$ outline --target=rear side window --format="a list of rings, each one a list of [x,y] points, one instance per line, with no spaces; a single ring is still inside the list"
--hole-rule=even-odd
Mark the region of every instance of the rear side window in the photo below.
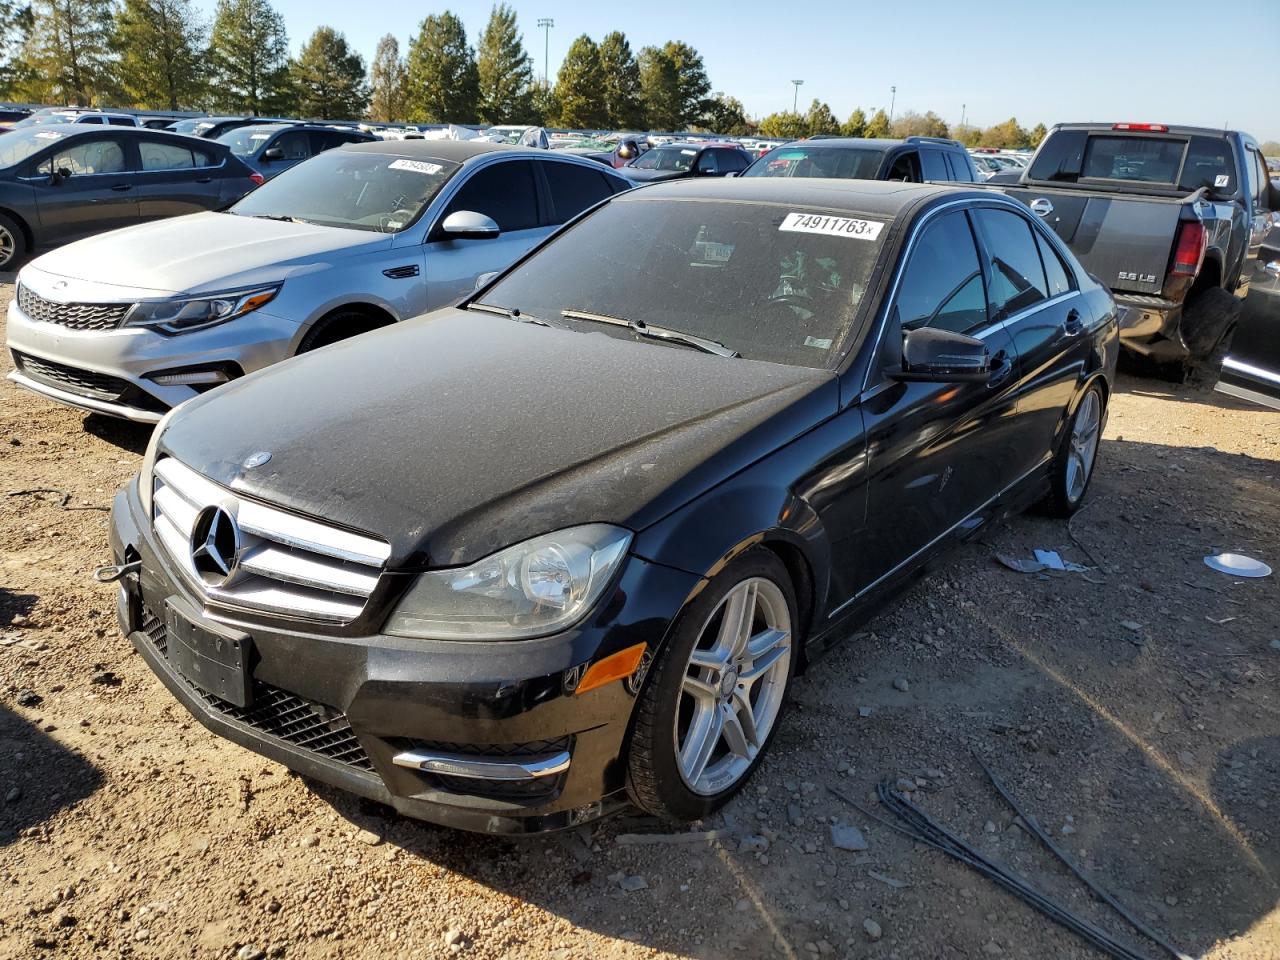
[[[944,153],[952,172],[952,179],[962,182],[975,182],[977,178],[974,171],[972,163],[967,153],[957,152]]]
[[[111,117],[108,122],[112,125],[129,126],[136,126],[136,123],[129,119],[122,117]]]
[[[203,150],[190,148],[186,146],[152,141],[140,141],[139,148],[142,171],[174,170],[215,165],[213,159],[209,153]]]
[[[503,232],[534,228],[538,223],[536,192],[532,161],[521,160],[496,163],[477,171],[461,188],[449,204],[444,215],[457,211],[466,210],[484,214],[494,220]]]
[[[584,210],[612,194],[612,188],[605,175],[599,172],[566,162],[547,161],[541,164],[550,189],[553,211],[549,223],[562,224]]]
[[[1020,216],[1010,211],[979,207],[974,214],[991,258],[991,274],[989,299],[992,317],[997,320],[1030,307],[1047,298],[1049,289],[1031,225]]]
[[[1030,179],[1049,181],[1058,180],[1075,181],[1080,174],[1087,134],[1084,130],[1054,131],[1039,149],[1031,166]]]
[[[1190,140],[1179,183],[1179,188],[1191,192],[1204,186],[1226,194],[1234,193],[1239,186],[1234,175],[1234,165],[1232,149],[1225,139],[1200,136],[1193,136]]]
[[[1049,295],[1051,297],[1058,296],[1071,290],[1070,272],[1058,254],[1052,247],[1040,234],[1036,233],[1036,241],[1039,247],[1042,261],[1045,269]]]
[[[966,333],[984,326],[988,319],[982,273],[971,229],[964,213],[957,210],[931,222],[925,228],[911,252],[896,302],[897,316],[904,330],[928,327]]]
[[[946,180],[953,179],[949,174],[944,157],[941,151],[930,149],[924,149],[920,151],[923,180]]]
[[[720,171],[725,173],[734,172],[740,172],[746,169],[749,163],[748,159],[741,151],[733,150],[721,150],[719,153]]]

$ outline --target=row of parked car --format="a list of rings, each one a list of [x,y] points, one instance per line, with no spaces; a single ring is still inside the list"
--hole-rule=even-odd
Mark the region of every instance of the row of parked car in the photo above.
[[[970,171],[968,151],[948,140],[806,141],[782,146],[736,171],[733,144],[657,144],[642,155],[673,181],[643,185],[591,157],[470,140],[381,141],[340,145],[302,162],[225,208],[100,234],[48,253],[22,268],[7,323],[16,383],[70,406],[156,424],[139,473],[113,504],[110,567],[122,630],[173,694],[208,728],[308,775],[440,824],[503,834],[565,828],[631,805],[667,819],[699,820],[726,803],[759,765],[787,709],[791,680],[950,543],[1034,502],[1064,517],[1081,507],[1097,463],[1121,340],[1133,314],[1072,252],[1077,235],[1104,253],[1109,240],[1085,210],[1097,199],[1128,208],[1157,243],[1152,199],[1199,184],[1169,225],[1170,290],[1193,290],[1235,209],[1256,232],[1277,189],[1257,180],[1251,139],[1208,130],[1056,127],[1027,171],[1053,186],[911,181]],[[1280,326],[1280,291],[1262,282],[1280,269],[1280,230],[1255,245],[1244,235],[1249,301]]]

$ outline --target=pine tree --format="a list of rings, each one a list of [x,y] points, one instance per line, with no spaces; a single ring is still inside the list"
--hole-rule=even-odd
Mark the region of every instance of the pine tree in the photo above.
[[[478,118],[487,124],[509,123],[529,115],[531,108],[532,61],[524,48],[515,13],[505,2],[493,7],[489,21],[480,39],[477,55],[478,97]]]
[[[464,26],[459,18],[449,10],[439,15],[430,15],[422,22],[419,34],[410,43],[407,66],[408,109],[415,119],[430,122],[471,122],[476,119],[478,96],[478,72],[473,50],[468,43]]]
[[[294,100],[288,61],[288,41],[283,17],[265,0],[218,0],[211,37],[209,54],[212,70],[211,94],[218,109],[257,115],[291,112]]]
[[[144,108],[177,110],[202,105],[206,90],[204,52],[208,28],[190,0],[125,0],[124,6],[117,12],[115,44],[119,54],[119,74],[124,95],[133,105]]]
[[[755,126],[747,119],[743,105],[739,99],[716,92],[708,102],[707,109],[700,123],[711,132],[733,136],[740,136],[754,133]]]
[[[370,101],[364,59],[350,48],[344,35],[327,26],[320,26],[312,35],[290,68],[298,101],[298,110],[302,116],[323,119],[353,119],[362,117]]]
[[[805,117],[806,136],[839,134],[840,130],[840,125],[829,106],[815,98],[811,104]]]
[[[112,54],[113,0],[36,0],[31,9],[32,23],[22,58],[30,76],[24,90],[33,100],[87,106],[111,96],[114,91],[114,58]]]
[[[371,83],[371,103],[369,112],[372,119],[383,122],[395,122],[405,120],[407,116],[405,107],[406,83],[406,71],[404,62],[400,55],[398,42],[394,35],[388,34],[379,39],[370,73]]]
[[[22,55],[33,25],[33,17],[30,5],[21,5],[13,0],[0,0],[0,98],[15,99],[18,89],[30,79],[30,71]]]
[[[859,107],[854,110],[847,121],[841,127],[841,135],[848,137],[864,137],[867,125],[867,119],[864,111]]]
[[[760,134],[767,137],[787,140],[799,138],[806,136],[807,129],[805,116],[790,110],[769,115],[761,121],[759,129]]]
[[[598,48],[603,74],[602,86],[607,124],[615,129],[628,130],[637,130],[644,126],[644,110],[641,99],[641,85],[639,65],[624,34],[615,30],[604,37]]]
[[[555,91],[560,104],[560,125],[568,128],[593,129],[604,127],[608,121],[602,95],[603,73],[598,46],[584,33],[572,42],[561,65]]]
[[[890,124],[889,119],[885,111],[882,109],[876,112],[867,124],[863,134],[864,137],[873,139],[882,138],[888,138],[890,135]]]
[[[642,98],[651,128],[678,131],[697,123],[707,109],[706,99],[710,86],[702,59],[695,49],[684,43],[671,41],[661,48],[649,47],[642,49],[639,59]]]
[[[1029,146],[1037,148],[1047,135],[1048,131],[1043,122],[1037,124],[1030,132],[1029,137]]]

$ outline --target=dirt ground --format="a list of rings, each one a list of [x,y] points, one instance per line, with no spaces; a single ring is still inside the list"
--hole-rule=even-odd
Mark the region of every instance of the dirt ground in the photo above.
[[[1151,958],[1164,955],[1098,903],[1023,829],[983,776],[972,754],[984,757],[1026,807],[1112,893],[1191,956],[1259,960],[1280,956],[1280,576],[1240,582],[1205,568],[1201,558],[1218,549],[1246,552],[1280,568],[1280,416],[1212,393],[1128,375],[1115,396],[1090,504],[1070,525],[1036,516],[1013,517],[958,550],[794,685],[792,709],[761,772],[723,814],[702,826],[714,839],[633,843],[630,834],[665,829],[644,819],[614,819],[566,834],[518,843],[431,828],[306,780],[208,733],[171,698],[115,629],[113,589],[93,584],[88,572],[108,559],[106,504],[136,468],[147,431],[47,403],[3,382],[0,407],[0,957],[477,957],[1094,958],[1102,955],[975,873],[867,818],[825,790],[831,784],[864,804],[881,777],[915,779],[915,801],[955,832]],[[1018,574],[994,562],[996,552],[1027,558],[1039,546],[1095,569],[1085,573]],[[833,846],[831,822],[861,827],[869,848],[855,853]],[[71,494],[18,494],[42,486]]]

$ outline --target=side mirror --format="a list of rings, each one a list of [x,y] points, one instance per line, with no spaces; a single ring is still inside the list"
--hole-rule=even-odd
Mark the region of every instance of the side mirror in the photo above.
[[[267,161],[277,161],[285,159],[283,149],[278,147],[271,147],[264,151],[262,158]]]
[[[477,291],[486,286],[499,275],[499,271],[491,271],[478,274],[475,280],[473,291]]]
[[[441,225],[441,232],[449,239],[491,239],[499,236],[500,230],[497,224],[490,217],[476,212],[463,210],[452,213],[445,218]]]
[[[635,150],[630,145],[624,144],[618,150],[618,157],[624,160],[628,160],[635,156]]]
[[[945,330],[925,327],[905,332],[902,341],[902,370],[890,374],[892,379],[911,382],[985,382],[990,374],[990,355],[986,344],[981,340]]]

